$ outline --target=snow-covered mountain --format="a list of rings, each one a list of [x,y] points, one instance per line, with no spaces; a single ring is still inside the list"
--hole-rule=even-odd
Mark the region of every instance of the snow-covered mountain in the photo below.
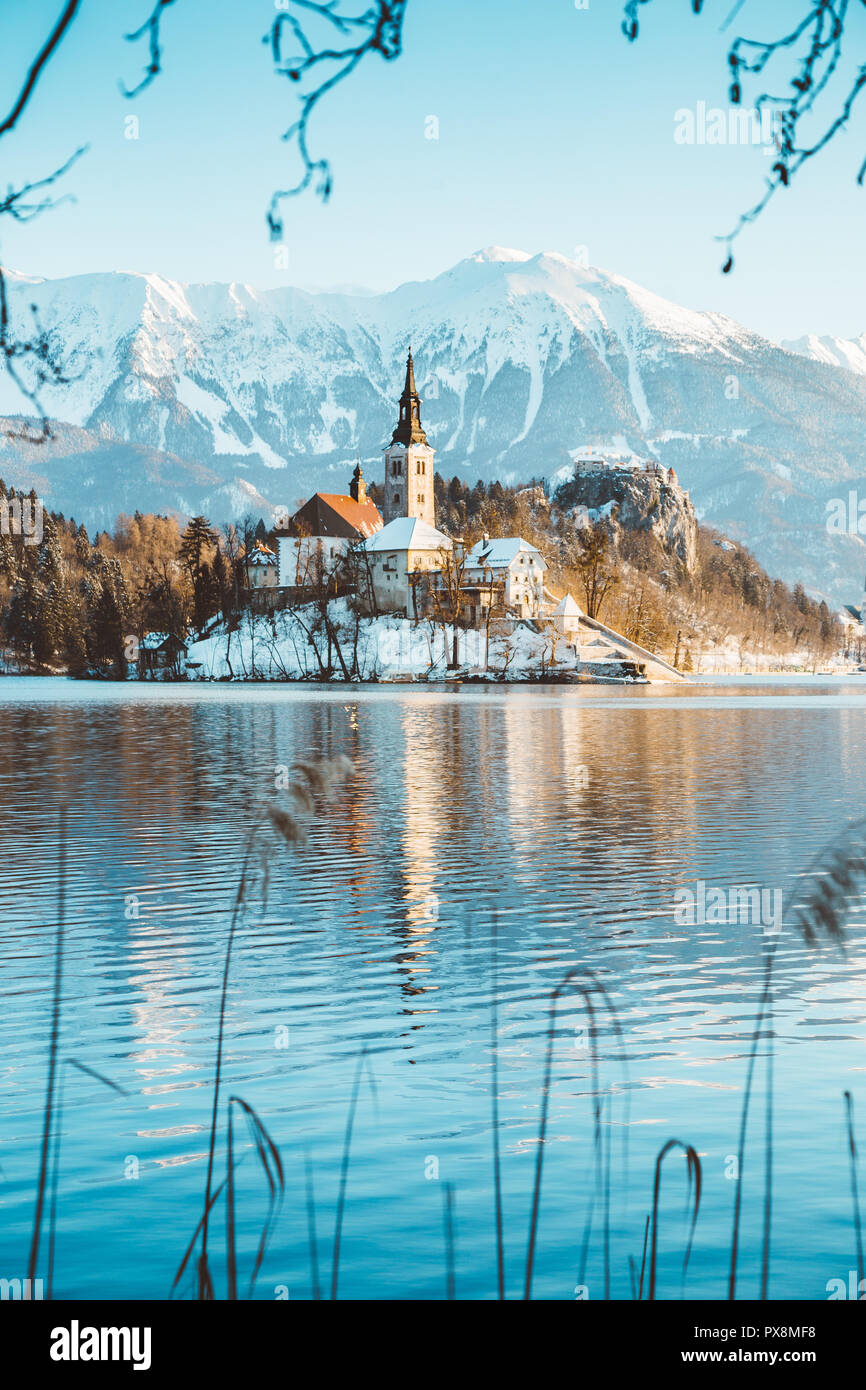
[[[511,480],[556,473],[582,448],[655,457],[676,468],[700,515],[752,547],[771,572],[840,598],[860,595],[866,560],[863,538],[827,534],[826,502],[858,488],[866,501],[866,338],[861,343],[862,369],[854,349],[815,338],[782,347],[717,313],[686,310],[615,274],[577,264],[561,256],[490,248],[431,280],[379,295],[312,293],[290,288],[261,291],[239,284],[182,285],[154,275],[112,273],[45,281],[11,277],[12,316],[24,327],[35,309],[73,381],[44,394],[47,411],[67,426],[50,450],[8,441],[0,445],[0,474],[14,482],[37,475],[49,504],[103,524],[134,505],[225,515],[294,504],[316,487],[344,488],[357,450],[374,479],[395,419],[407,348],[413,348],[424,419],[442,473]],[[8,375],[0,376],[0,415],[26,411]]]
[[[866,374],[866,332],[855,339],[845,339],[828,336],[807,335],[796,340],[783,341],[783,346],[794,352],[819,362],[843,367],[861,374]]]

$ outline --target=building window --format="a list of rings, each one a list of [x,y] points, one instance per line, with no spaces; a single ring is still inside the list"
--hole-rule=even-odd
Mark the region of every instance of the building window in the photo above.
[[[392,476],[402,476],[402,460],[392,460]]]
[[[399,504],[400,500],[400,494],[396,492],[393,495],[393,504]]]

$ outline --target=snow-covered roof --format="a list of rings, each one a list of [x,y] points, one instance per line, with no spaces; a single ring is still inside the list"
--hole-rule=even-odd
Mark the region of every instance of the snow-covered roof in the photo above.
[[[179,638],[163,632],[148,632],[140,641],[140,649],[147,651],[158,651],[164,646],[170,646],[175,645],[181,648],[185,647],[185,643]]]
[[[554,614],[563,616],[572,617],[580,616],[581,611],[577,603],[570,593],[567,593],[560,602],[554,609]]]
[[[468,553],[466,561],[467,565],[493,569],[508,568],[521,553],[531,556],[542,569],[547,567],[543,557],[536,547],[519,537],[510,537],[484,540],[477,543]]]
[[[257,566],[264,565],[269,566],[276,565],[277,561],[274,552],[262,542],[258,542],[248,557],[248,564]]]
[[[365,542],[365,547],[369,552],[390,551],[427,550],[453,549],[451,539],[422,519],[414,517],[399,517],[390,522]]]

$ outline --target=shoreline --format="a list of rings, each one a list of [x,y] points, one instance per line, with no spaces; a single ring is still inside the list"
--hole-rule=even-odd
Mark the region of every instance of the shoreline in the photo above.
[[[314,674],[292,675],[255,674],[221,675],[161,675],[153,676],[86,673],[78,675],[62,670],[24,670],[0,672],[0,680],[61,680],[76,684],[148,686],[199,686],[236,685],[240,686],[285,685],[321,688],[436,687],[461,685],[508,687],[640,686],[659,687],[735,682],[742,683],[777,683],[820,680],[861,682],[866,679],[866,672],[855,668],[849,670],[817,671],[801,667],[762,671],[756,670],[693,672],[669,679],[597,674],[567,670],[559,674],[527,674],[511,675],[464,673],[426,677],[413,674],[346,678],[337,673],[326,679]]]

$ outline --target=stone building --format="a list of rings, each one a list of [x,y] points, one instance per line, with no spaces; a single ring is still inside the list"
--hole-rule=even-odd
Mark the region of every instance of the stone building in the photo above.
[[[278,564],[277,557],[273,550],[262,541],[257,541],[252,547],[244,562],[244,568],[248,586],[253,589],[277,587],[278,579]]]
[[[569,641],[577,643],[579,640],[581,612],[580,607],[570,593],[566,593],[562,600],[553,608],[552,618],[556,630]]]
[[[446,558],[453,548],[452,540],[422,519],[414,517],[396,517],[366,542],[364,547],[369,563],[371,580],[377,606],[380,612],[399,612],[410,618],[420,616],[428,601],[430,584],[435,584]]]
[[[434,467],[435,451],[428,442],[420,417],[421,400],[416,389],[411,348],[407,360],[405,384],[399,403],[399,419],[385,453],[385,470],[382,513],[386,524],[399,517],[416,517],[435,528]]]
[[[322,577],[331,574],[350,544],[368,539],[382,528],[383,520],[378,508],[367,496],[360,461],[354,471],[348,495],[316,493],[290,518],[276,527],[279,558],[279,585],[283,587],[303,587],[320,583]]]
[[[520,537],[512,537],[491,539],[485,535],[466,555],[463,577],[464,588],[477,590],[478,600],[483,603],[487,586],[498,593],[499,602],[522,618],[537,618],[541,613],[544,600],[544,574],[548,564],[536,547]]]

